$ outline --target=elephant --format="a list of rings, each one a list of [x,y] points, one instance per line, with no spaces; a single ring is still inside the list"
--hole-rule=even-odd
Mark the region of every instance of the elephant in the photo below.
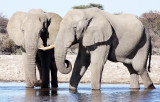
[[[23,59],[25,75],[26,87],[29,88],[33,88],[33,87],[38,85],[40,83],[39,82],[36,77],[36,66],[38,67],[40,75],[41,88],[48,88],[49,86],[50,77],[49,70],[51,70],[51,81],[52,87],[58,87],[57,72],[57,68],[55,64],[54,55],[54,47],[53,45],[57,35],[59,28],[60,23],[62,19],[58,14],[54,13],[47,13],[40,9],[33,9],[26,12],[28,13],[17,11],[19,12],[14,13],[10,19],[7,26],[7,30],[10,38],[14,41],[16,45],[21,46]]]
[[[66,57],[66,52],[68,48],[77,43],[79,43],[79,49],[78,53],[73,69],[71,77],[69,83],[69,89],[73,90],[77,90],[77,87],[81,79],[89,66],[91,69],[91,88],[97,90],[101,89],[101,82],[102,72],[105,64],[107,60],[114,62],[120,62],[124,64],[128,69],[130,73],[130,89],[140,89],[139,80],[139,74],[143,80],[144,88],[155,88],[152,81],[149,76],[146,68],[147,64],[148,57],[149,55],[149,62],[148,69],[150,68],[151,54],[151,38],[149,34],[145,33],[145,29],[143,25],[140,20],[138,20],[136,16],[129,14],[125,14],[115,15],[100,9],[96,8],[89,8],[87,9],[72,9],[66,14],[61,22],[57,37],[55,43],[55,59],[57,67],[60,72],[65,74],[69,73],[71,69],[66,68],[64,61]]]

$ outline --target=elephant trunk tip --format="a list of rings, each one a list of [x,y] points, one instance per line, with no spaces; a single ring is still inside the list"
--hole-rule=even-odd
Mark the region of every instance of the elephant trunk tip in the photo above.
[[[72,65],[70,61],[66,60],[65,61],[65,66],[63,67],[66,67],[58,70],[63,74],[67,74],[70,73],[72,69]]]

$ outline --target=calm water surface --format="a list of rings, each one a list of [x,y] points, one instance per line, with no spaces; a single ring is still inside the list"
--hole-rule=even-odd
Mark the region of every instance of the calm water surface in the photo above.
[[[69,84],[67,83],[59,83],[59,88],[57,89],[41,89],[37,87],[33,89],[25,88],[25,83],[9,82],[0,82],[0,102],[160,102],[160,87],[159,85],[155,85],[156,87],[156,89],[152,90],[145,90],[143,86],[142,85],[140,90],[130,90],[128,84],[102,84],[101,90],[91,90],[91,88],[90,84],[79,84],[79,86],[77,92],[69,91],[68,88]]]

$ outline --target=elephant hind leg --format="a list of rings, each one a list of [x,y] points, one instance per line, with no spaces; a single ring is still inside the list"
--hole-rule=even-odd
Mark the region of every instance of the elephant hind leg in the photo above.
[[[155,89],[155,88],[149,76],[147,71],[146,70],[141,74],[140,75],[144,84],[144,88],[151,89]]]
[[[139,81],[139,76],[137,72],[136,72],[131,64],[124,64],[128,69],[130,73],[130,89],[139,89],[140,88]]]
[[[148,74],[147,69],[146,71],[147,60],[148,56],[147,58],[147,53],[146,52],[142,50],[143,51],[138,51],[137,55],[133,58],[133,60],[132,65],[134,69],[141,77],[145,88],[153,88],[154,87],[153,83]]]

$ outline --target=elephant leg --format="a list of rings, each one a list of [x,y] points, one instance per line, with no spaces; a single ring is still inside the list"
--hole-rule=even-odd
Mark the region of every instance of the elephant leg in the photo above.
[[[51,70],[51,83],[52,87],[53,87],[57,88],[58,86],[57,72],[57,68],[55,62],[51,62],[51,68],[50,66]]]
[[[147,71],[146,70],[148,56],[148,52],[146,51],[148,51],[148,47],[147,46],[149,45],[145,44],[137,53],[135,57],[133,58],[132,65],[134,69],[141,77],[145,88],[153,88],[154,86],[152,81],[149,76]]]
[[[143,66],[136,64],[133,63],[134,68],[136,71],[141,77],[145,88],[146,88],[150,89],[151,87],[151,89],[154,88],[153,82],[152,81],[149,76],[147,71],[144,66]],[[141,63],[143,63],[142,61]]]
[[[86,71],[90,63],[90,54],[88,53],[87,52],[85,48],[80,45],[79,47],[79,51],[76,59],[72,73],[70,80],[70,84],[69,89],[72,90],[76,90],[79,83],[82,77]]]
[[[107,46],[103,45],[104,46],[98,46],[95,50],[91,52],[91,62],[90,66],[91,70],[91,83],[92,89],[100,89],[101,85],[101,81],[102,73],[104,65],[106,62],[108,55],[110,47],[111,46]]]
[[[50,65],[51,73],[51,83],[52,87],[53,87],[57,88],[58,86],[57,72],[57,67],[55,63],[54,52],[53,54],[54,50],[53,48],[51,51],[50,49],[51,62],[51,67]]]
[[[51,62],[50,59],[50,55],[48,51],[45,51],[39,50],[40,52],[41,63],[42,73],[42,81],[41,88],[48,88],[49,87],[49,83],[50,77],[49,76],[50,62]]]
[[[124,64],[128,69],[130,73],[130,88],[133,89],[139,89],[140,88],[139,81],[139,77],[138,73],[134,70],[132,65],[130,64]]]
[[[152,81],[149,76],[147,71],[146,70],[141,74],[139,75],[141,76],[144,86],[144,88],[153,89],[155,89],[154,85],[153,85]]]

